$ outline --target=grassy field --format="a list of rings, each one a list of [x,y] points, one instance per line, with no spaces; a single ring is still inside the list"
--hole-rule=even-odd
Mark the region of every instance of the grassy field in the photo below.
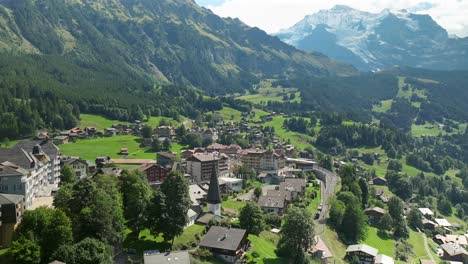
[[[368,227],[367,237],[362,243],[366,244],[375,248],[379,250],[379,254],[384,254],[388,256],[395,257],[394,249],[395,245],[395,242],[391,236],[385,233],[380,233],[377,228],[373,227]]]
[[[240,121],[242,117],[242,113],[239,111],[235,109],[228,107],[223,107],[223,109],[219,111],[214,112],[218,114],[224,119],[224,121],[228,122],[229,121],[240,122]]]
[[[320,187],[308,187],[307,193],[312,192],[310,191],[316,190],[317,192],[317,197],[311,201],[311,202],[307,207],[307,209],[311,214],[315,215],[315,214],[317,211],[318,205],[320,204],[321,200],[321,191]]]
[[[326,226],[324,239],[327,246],[329,248],[333,255],[333,259],[334,263],[344,263],[344,257],[346,253],[346,246],[342,243],[339,240],[336,232],[335,232],[328,226]]]
[[[222,208],[226,208],[238,211],[239,212],[246,204],[246,202],[243,202],[237,201],[234,199],[230,199],[226,201],[223,201],[222,204]]]
[[[408,262],[411,263],[419,263],[419,261],[417,260],[424,259],[429,259],[429,256],[428,256],[424,246],[423,234],[417,232],[410,229],[410,238],[408,239],[408,243],[412,245],[414,254],[410,259]]]
[[[277,256],[275,252],[277,243],[280,238],[276,235],[267,231],[262,231],[259,236],[253,235],[249,235],[248,238],[251,242],[252,246],[253,247],[249,253],[252,254],[253,252],[257,253],[259,257],[255,259],[254,263],[261,264],[284,264],[288,263],[286,259],[281,258]]]
[[[267,122],[263,125],[267,126],[271,126],[274,127],[276,135],[284,140],[288,140],[289,139],[292,145],[298,148],[303,149],[307,146],[311,144],[310,143],[313,139],[313,137],[299,133],[295,132],[288,131],[282,127],[284,122],[285,118],[281,116],[274,116],[272,121]]]
[[[163,236],[153,237],[148,229],[147,229],[140,232],[140,233],[137,239],[128,229],[126,237],[124,241],[124,248],[130,248],[135,249],[140,256],[145,250],[149,250],[158,249],[162,251],[168,248],[170,244],[164,242]],[[195,236],[197,235],[202,236],[205,227],[197,224],[191,226],[186,228],[181,236],[177,237],[174,242],[174,246],[177,248],[183,245],[188,245],[189,247],[192,242],[196,242]]]
[[[246,100],[255,104],[265,104],[269,101],[284,101],[284,95],[291,96],[291,94],[295,94],[295,98],[291,100],[288,99],[287,101],[292,102],[301,102],[300,96],[300,92],[298,92],[296,88],[292,88],[272,87],[272,80],[263,80],[257,85],[256,89],[257,93],[253,94],[241,95],[238,99]]]
[[[147,149],[140,148],[139,138],[134,136],[126,135],[124,136],[117,136],[100,138],[79,140],[74,143],[70,143],[59,146],[63,154],[69,156],[77,156],[87,160],[95,160],[99,156],[108,156],[112,158],[122,158],[124,157],[118,154],[121,148],[128,148],[129,154],[128,158],[134,158],[155,159],[155,153]]]
[[[80,121],[79,125],[81,128],[90,127],[94,127],[98,130],[101,131],[105,128],[111,127],[114,124],[130,124],[127,122],[125,122],[117,120],[113,120],[103,117],[104,116],[85,114],[80,114],[81,121]]]
[[[379,105],[374,105],[373,107],[373,111],[376,112],[382,113],[387,112],[390,110],[393,103],[393,101],[391,98],[390,100],[385,100],[380,102],[382,103]]]

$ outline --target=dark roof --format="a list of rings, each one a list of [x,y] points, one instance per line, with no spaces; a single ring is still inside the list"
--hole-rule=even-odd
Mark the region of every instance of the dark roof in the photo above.
[[[42,149],[47,156],[49,156],[49,158],[54,159],[58,156],[60,152],[58,147],[51,141],[43,140],[34,140],[32,141],[23,141],[19,142],[16,146],[24,149],[28,151],[28,152],[32,152],[32,150],[36,145],[40,145]]]
[[[210,183],[207,198],[207,202],[211,204],[220,204],[221,202],[221,197],[220,193],[219,186],[217,171],[216,164],[213,164],[212,173],[210,181]]]
[[[82,163],[86,165],[88,165],[87,161],[81,160],[82,159],[73,158],[69,158],[71,159],[67,159],[62,161],[64,165],[72,164],[73,163],[78,162]]]
[[[144,254],[144,263],[147,264],[161,264],[165,263],[184,264],[189,264],[191,263],[189,254],[186,250],[181,252],[170,252],[164,253],[148,254]]]
[[[201,154],[195,154],[191,156],[191,157],[187,159],[187,161],[191,161],[208,162],[215,161],[219,160],[219,156],[218,158],[217,155],[211,153],[207,154],[203,154],[205,153]]]
[[[258,201],[258,205],[261,207],[278,208],[283,209],[285,206],[285,198],[283,197],[279,197],[261,196]]]
[[[212,226],[201,242],[199,246],[204,247],[220,249],[233,251],[238,249],[244,238],[246,234],[246,230],[242,229],[221,227],[219,226]]]
[[[266,196],[269,197],[282,197],[289,201],[293,200],[292,199],[291,192],[284,190],[268,190]]]
[[[222,217],[221,216],[217,216],[212,213],[203,213],[196,221],[197,224],[208,225],[208,224],[212,219],[216,221],[221,221],[222,219]]]
[[[287,190],[299,192],[301,191],[306,187],[307,183],[305,179],[299,179],[287,178],[289,179],[285,179],[285,182],[281,182],[280,185],[280,190]]]
[[[17,204],[22,201],[23,201],[24,197],[23,195],[19,195],[7,194],[0,193],[0,203],[1,205],[12,204]]]
[[[33,156],[32,155],[28,153],[28,151],[22,148],[17,146],[14,147],[10,149],[0,149],[0,162],[3,162],[8,161],[22,168],[27,169],[31,169],[35,160]]]
[[[14,169],[4,165],[0,164],[0,177],[6,177],[17,176],[21,176],[24,175],[20,172]]]

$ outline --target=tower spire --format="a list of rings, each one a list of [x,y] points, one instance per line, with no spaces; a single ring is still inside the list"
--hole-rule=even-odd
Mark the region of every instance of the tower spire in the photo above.
[[[210,182],[207,199],[207,202],[211,204],[217,204],[221,203],[221,197],[219,189],[219,185],[217,171],[216,164],[216,160],[214,160]]]

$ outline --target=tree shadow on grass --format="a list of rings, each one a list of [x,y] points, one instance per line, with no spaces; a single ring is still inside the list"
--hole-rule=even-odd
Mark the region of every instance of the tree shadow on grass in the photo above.
[[[139,237],[135,233],[131,232],[133,233],[128,234],[123,243],[124,247],[130,251],[136,251],[135,253],[139,255],[142,255],[145,250],[160,250],[158,251],[163,252],[171,248],[171,244],[163,241],[157,241],[153,239],[151,239],[145,236],[141,236]]]
[[[380,239],[385,240],[393,240],[393,237],[385,231],[381,230],[378,230],[377,233],[377,235]]]
[[[263,263],[266,264],[287,264],[288,262],[289,261],[285,258],[278,258],[274,259],[263,259]]]

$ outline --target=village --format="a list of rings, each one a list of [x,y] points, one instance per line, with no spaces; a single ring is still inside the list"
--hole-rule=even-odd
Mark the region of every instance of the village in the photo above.
[[[207,250],[214,256],[226,263],[244,263],[248,253],[255,249],[247,231],[238,227],[239,211],[248,203],[254,203],[262,210],[263,214],[280,220],[275,223],[270,223],[267,232],[277,235],[281,233],[281,219],[292,205],[301,205],[309,209],[314,217],[316,235],[308,252],[309,256],[319,263],[333,263],[335,257],[330,249],[330,241],[326,241],[324,232],[330,199],[334,193],[339,176],[319,166],[313,154],[300,149],[275,136],[274,132],[261,126],[263,122],[271,120],[278,113],[270,113],[255,121],[246,121],[246,114],[240,122],[217,121],[211,127],[181,126],[184,131],[180,132],[180,128],[166,124],[149,128],[138,120],[131,124],[116,124],[100,131],[94,127],[75,128],[57,133],[38,132],[34,140],[20,142],[9,148],[0,148],[0,243],[4,248],[9,246],[25,212],[42,206],[51,207],[55,193],[59,190],[61,173],[65,167],[71,169],[78,180],[90,178],[100,174],[109,175],[119,178],[125,170],[137,171],[146,175],[146,180],[153,189],[159,189],[170,172],[177,171],[183,174],[189,185],[191,206],[187,214],[186,228],[196,225],[210,227],[194,246],[193,244],[169,253],[155,248],[143,248],[143,263],[193,263],[190,252],[196,248]],[[438,245],[437,254],[440,258],[451,263],[468,263],[468,234],[464,233],[462,227],[434,214],[429,208],[417,208],[422,216],[423,230]],[[142,147],[156,146],[160,151],[154,153],[154,159],[130,158],[128,148],[116,146],[115,151],[118,157],[111,157],[104,154],[92,160],[83,159],[79,156],[68,156],[61,153],[60,146],[91,138],[114,137],[123,135],[132,135],[140,138]],[[379,253],[378,249],[365,244],[354,244],[346,249],[346,260],[358,259],[359,263],[392,264],[396,262],[392,257]],[[384,204],[389,202],[391,195],[386,191],[387,179],[379,176],[369,181],[373,196]],[[181,150],[177,153],[170,151],[170,145],[181,140],[180,135],[196,135],[206,145]],[[364,210],[370,225],[377,226],[386,213],[386,209],[379,207],[371,207]],[[235,137],[241,135],[249,140],[249,144],[244,148],[234,142],[228,145],[219,143],[221,137]],[[333,169],[337,171],[347,163],[336,159],[333,163]],[[421,264],[437,263],[430,259],[420,259]],[[414,205],[405,204],[406,216]],[[234,227],[213,224],[227,221]],[[127,252],[136,252],[134,248],[128,247]]]

